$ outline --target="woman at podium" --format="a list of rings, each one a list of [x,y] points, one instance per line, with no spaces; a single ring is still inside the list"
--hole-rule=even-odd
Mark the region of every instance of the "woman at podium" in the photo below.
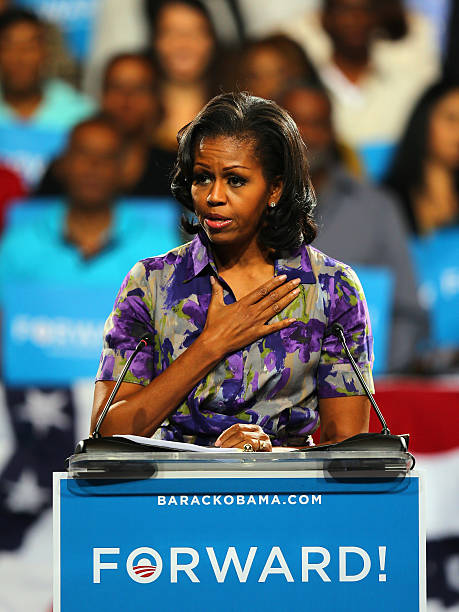
[[[167,253],[138,262],[125,277],[104,330],[104,343],[97,378],[92,420],[94,425],[127,360],[144,332],[152,333],[155,341],[136,356],[101,429],[103,435],[122,433],[226,447],[250,447],[257,451],[270,451],[274,446],[299,447],[311,444],[311,435],[320,425],[322,442],[333,442],[368,430],[369,404],[337,338],[328,332],[333,322],[342,325],[349,348],[371,390],[372,340],[367,308],[360,282],[352,269],[310,246],[317,232],[313,217],[315,197],[308,173],[305,146],[291,117],[273,102],[241,93],[220,95],[212,99],[178,135],[179,148],[172,183],[172,193],[197,219],[185,225],[195,239]]]

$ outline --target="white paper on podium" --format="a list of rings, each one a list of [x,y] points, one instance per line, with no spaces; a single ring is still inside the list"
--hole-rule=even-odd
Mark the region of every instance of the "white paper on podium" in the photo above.
[[[219,453],[230,452],[243,452],[242,449],[236,448],[205,447],[190,443],[188,443],[151,438],[134,435],[123,435],[119,434],[112,437],[126,439],[138,443],[173,451],[175,450],[179,451],[198,452],[215,452]]]

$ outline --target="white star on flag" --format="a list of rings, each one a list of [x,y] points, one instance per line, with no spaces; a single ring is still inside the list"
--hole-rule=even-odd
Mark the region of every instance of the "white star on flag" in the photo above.
[[[16,482],[7,484],[9,491],[5,504],[8,509],[13,512],[21,512],[34,513],[38,512],[49,499],[49,491],[39,486],[36,475],[32,470],[25,469],[21,474],[19,479]]]
[[[66,394],[60,391],[55,391],[51,393],[45,393],[37,389],[32,389],[26,393],[24,403],[18,407],[22,420],[26,421],[31,423],[38,434],[45,434],[52,426],[63,430],[71,426],[71,419],[63,410],[68,400]]]

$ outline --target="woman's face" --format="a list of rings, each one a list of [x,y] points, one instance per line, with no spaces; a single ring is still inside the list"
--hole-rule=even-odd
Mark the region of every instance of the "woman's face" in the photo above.
[[[432,158],[454,170],[459,167],[459,88],[450,92],[440,100],[434,108],[430,119],[429,142],[429,153]]]
[[[282,184],[270,186],[265,179],[262,166],[255,154],[255,143],[249,139],[221,136],[204,138],[196,145],[191,193],[196,214],[201,225],[212,243],[216,245],[227,246],[231,244],[248,245],[255,240],[259,230],[262,216],[269,202],[280,200]]]
[[[208,67],[214,48],[214,41],[206,18],[198,11],[184,4],[177,3],[169,5],[163,8],[158,18],[156,36],[154,43],[158,58],[164,72],[169,79],[180,82],[191,82],[201,79]]]

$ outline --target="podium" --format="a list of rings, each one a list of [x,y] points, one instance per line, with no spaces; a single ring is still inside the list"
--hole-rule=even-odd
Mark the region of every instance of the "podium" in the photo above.
[[[54,612],[151,610],[168,612],[216,610],[223,612],[309,609],[327,612],[407,610],[411,612],[425,610],[425,538],[422,497],[422,481],[419,474],[410,470],[412,456],[403,451],[337,451],[252,453],[106,452],[74,454],[69,460],[68,472],[54,474]]]

